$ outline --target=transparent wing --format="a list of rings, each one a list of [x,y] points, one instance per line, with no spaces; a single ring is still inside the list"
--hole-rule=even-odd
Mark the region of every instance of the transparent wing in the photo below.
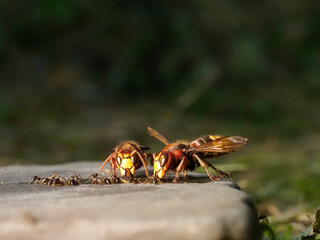
[[[169,143],[169,141],[158,132],[150,127],[146,128],[148,129],[148,132],[150,136],[154,137],[166,145],[170,144]]]
[[[248,139],[240,136],[230,136],[228,137],[222,137],[213,141],[203,144],[194,148],[188,149],[188,152],[212,152],[227,153],[232,152],[236,149],[246,145]]]

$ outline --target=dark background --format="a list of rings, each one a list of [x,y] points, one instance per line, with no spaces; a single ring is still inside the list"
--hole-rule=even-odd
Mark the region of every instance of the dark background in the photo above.
[[[239,184],[250,193],[258,204],[273,203],[281,210],[302,204],[308,205],[304,209],[314,209],[319,202],[320,194],[317,190],[320,178],[320,106],[320,7],[319,1],[210,1],[63,1],[59,0],[27,1],[0,1],[0,165],[23,163],[39,163],[43,164],[87,160],[104,160],[114,146],[123,140],[134,139],[160,152],[162,145],[146,135],[146,127],[150,126],[158,130],[169,139],[193,139],[204,134],[241,135],[249,138],[248,147],[217,161],[222,168],[232,171]],[[269,205],[261,209],[270,213]]]

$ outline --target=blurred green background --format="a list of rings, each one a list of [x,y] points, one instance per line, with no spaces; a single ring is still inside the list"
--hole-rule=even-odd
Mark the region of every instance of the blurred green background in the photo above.
[[[233,173],[235,181],[254,198],[260,211],[272,216],[280,223],[285,219],[296,223],[293,228],[304,228],[303,220],[295,220],[306,211],[312,211],[319,205],[320,161],[320,6],[319,1],[212,1],[70,1],[54,0],[33,1],[1,0],[0,5],[0,165],[32,163],[49,164],[71,161],[92,160],[104,160],[112,148],[122,140],[134,139],[158,152],[163,146],[146,134],[146,127],[150,125],[171,140],[186,138],[191,140],[203,134],[242,135],[249,138],[248,146],[229,156],[216,160],[218,166]]]

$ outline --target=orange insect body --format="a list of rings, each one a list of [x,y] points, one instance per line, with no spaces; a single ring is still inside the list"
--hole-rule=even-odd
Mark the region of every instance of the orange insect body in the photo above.
[[[189,170],[191,171],[200,166],[204,167],[211,180],[221,180],[219,178],[212,176],[207,167],[210,167],[216,171],[221,176],[226,176],[231,178],[231,175],[216,168],[204,158],[212,158],[232,152],[236,149],[245,145],[246,145],[247,139],[239,136],[224,137],[216,135],[207,135],[201,138],[199,138],[191,142],[179,142],[171,143],[159,133],[148,126],[148,133],[166,145],[159,154],[155,153],[153,154],[154,166],[154,177],[157,178],[162,179],[168,170],[171,169],[176,171],[176,176],[174,180],[175,182],[179,182],[179,176],[180,172]]]

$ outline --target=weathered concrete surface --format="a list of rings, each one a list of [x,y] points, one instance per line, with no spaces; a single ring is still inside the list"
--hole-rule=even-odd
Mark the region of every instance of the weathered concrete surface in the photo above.
[[[225,181],[219,182],[191,182],[175,184],[167,183],[158,185],[147,184],[82,185],[78,186],[57,187],[38,185],[32,185],[28,183],[34,175],[45,176],[54,173],[67,177],[71,174],[77,173],[86,178],[90,173],[97,172],[102,162],[78,162],[66,164],[47,166],[9,166],[0,168],[0,239],[30,239],[34,240],[43,239],[93,239],[97,240],[106,239],[212,239],[261,239],[255,209],[251,200],[244,192],[240,191],[234,183]],[[198,173],[192,176],[202,178]]]

